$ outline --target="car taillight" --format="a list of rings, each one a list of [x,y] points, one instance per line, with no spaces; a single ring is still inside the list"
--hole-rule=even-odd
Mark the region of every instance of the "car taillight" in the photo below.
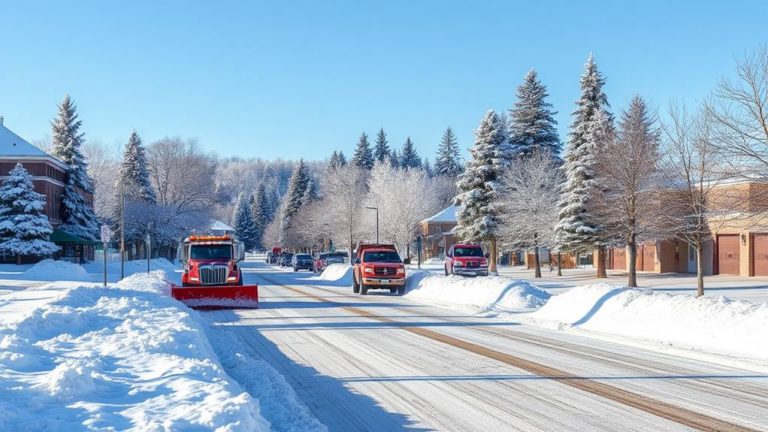
[[[372,273],[370,274],[374,273],[374,269],[371,267],[366,267],[365,269],[364,267],[364,272],[367,273]]]
[[[406,274],[405,273],[405,268],[403,267],[399,267],[397,270],[397,274],[402,275]]]

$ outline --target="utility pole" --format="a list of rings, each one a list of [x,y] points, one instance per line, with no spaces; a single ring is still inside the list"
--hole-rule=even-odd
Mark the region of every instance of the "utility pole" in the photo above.
[[[120,225],[121,233],[120,245],[121,263],[121,280],[125,277],[125,273],[124,269],[125,265],[125,194],[124,191],[121,195],[121,221]]]
[[[379,211],[378,207],[366,207],[366,209],[368,209],[375,210],[376,226],[376,242],[378,245],[379,241]]]

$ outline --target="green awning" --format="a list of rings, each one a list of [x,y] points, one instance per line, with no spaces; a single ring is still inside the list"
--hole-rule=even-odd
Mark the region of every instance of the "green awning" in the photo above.
[[[50,237],[50,241],[56,244],[66,244],[68,243],[80,245],[85,245],[98,244],[99,242],[86,239],[74,235],[57,229],[53,231]]]

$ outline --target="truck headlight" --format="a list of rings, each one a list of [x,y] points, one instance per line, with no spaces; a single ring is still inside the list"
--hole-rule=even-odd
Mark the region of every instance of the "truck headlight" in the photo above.
[[[463,266],[463,263],[461,261],[457,261],[453,263],[455,267],[459,267]]]
[[[400,275],[404,275],[405,273],[405,268],[403,267],[401,267],[397,269],[397,274]]]
[[[374,269],[369,267],[367,268],[365,268],[364,271],[366,273],[372,274],[374,273]]]

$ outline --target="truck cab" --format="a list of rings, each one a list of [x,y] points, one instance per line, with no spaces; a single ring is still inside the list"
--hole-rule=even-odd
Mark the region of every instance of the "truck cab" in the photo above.
[[[242,271],[238,268],[238,263],[244,259],[244,245],[227,236],[188,236],[179,248],[179,258],[184,267],[182,278],[182,287],[198,286],[243,285]]]
[[[353,292],[365,295],[371,289],[388,289],[391,293],[404,294],[406,285],[406,274],[405,267],[394,245],[382,244],[364,244],[358,246],[353,264]]]
[[[488,255],[483,253],[481,246],[476,244],[456,244],[451,246],[446,254],[445,263],[445,274],[450,275],[454,274],[459,275],[488,276]]]

